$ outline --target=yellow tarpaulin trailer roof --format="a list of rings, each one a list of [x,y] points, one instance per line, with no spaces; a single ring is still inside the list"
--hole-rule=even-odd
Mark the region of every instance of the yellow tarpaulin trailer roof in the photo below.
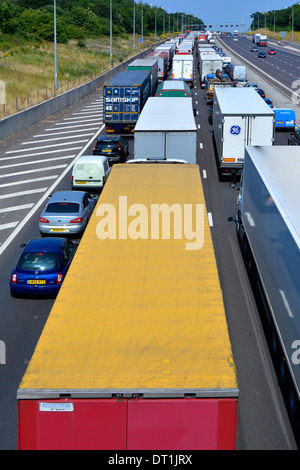
[[[18,391],[19,396],[30,393],[48,396],[50,392],[91,393],[109,394],[116,391],[132,393],[137,391],[152,394],[191,392],[237,395],[237,382],[213,246],[205,207],[203,232],[204,242],[200,250],[186,250],[187,239],[173,239],[174,228],[171,224],[170,239],[151,239],[149,215],[154,204],[166,204],[193,205],[193,222],[195,230],[195,204],[205,205],[198,165],[183,164],[125,164],[114,166],[64,281]],[[116,238],[103,240],[98,238],[99,222],[105,218],[99,214],[105,203],[116,209]],[[130,221],[137,220],[135,211],[142,206],[148,210],[149,239],[134,239],[129,229]],[[126,216],[124,206],[119,214],[120,196],[126,197],[128,210],[127,219],[129,236],[124,240],[119,238],[119,217]],[[143,219],[137,230],[148,221]]]

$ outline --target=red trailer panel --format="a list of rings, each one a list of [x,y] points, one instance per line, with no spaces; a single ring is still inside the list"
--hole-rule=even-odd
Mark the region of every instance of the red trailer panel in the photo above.
[[[127,402],[115,399],[61,399],[59,400],[20,400],[18,406],[18,420],[19,450],[26,450],[110,450],[117,449],[122,450],[126,449],[126,426]]]
[[[236,439],[237,411],[237,399],[231,398],[217,398],[148,399],[86,399],[32,400],[20,400],[18,408],[19,434],[19,450],[73,450],[77,449],[92,450],[162,450],[235,449]]]
[[[236,446],[237,404],[237,399],[204,399],[186,399],[163,399],[131,400],[128,404],[128,430],[127,449],[134,450],[203,450],[224,449],[233,450]]]

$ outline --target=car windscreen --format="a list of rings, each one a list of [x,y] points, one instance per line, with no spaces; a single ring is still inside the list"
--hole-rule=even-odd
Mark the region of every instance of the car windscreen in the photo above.
[[[107,151],[117,150],[118,148],[118,143],[116,142],[106,142],[101,141],[96,143],[96,147],[95,148],[104,152]]]
[[[29,252],[22,254],[18,264],[18,268],[25,270],[34,270],[45,271],[57,268],[58,266],[58,253],[33,252]]]
[[[46,209],[47,214],[48,213],[63,214],[71,214],[78,213],[80,208],[80,207],[78,203],[66,202],[55,202],[57,203],[52,202],[54,203],[49,203]]]

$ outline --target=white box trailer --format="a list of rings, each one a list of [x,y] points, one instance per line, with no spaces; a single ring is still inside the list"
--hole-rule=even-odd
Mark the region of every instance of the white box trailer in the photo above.
[[[216,88],[214,93],[213,114],[213,135],[215,142],[217,153],[218,170],[220,175],[235,172],[243,167],[245,147],[250,145],[254,146],[261,145],[273,145],[275,132],[275,113],[252,87],[239,88],[231,87],[229,88]]]
[[[211,74],[216,72],[217,69],[222,70],[223,68],[223,62],[221,57],[217,54],[213,54],[201,53],[200,56],[200,82],[201,88],[205,88],[205,79],[207,74]]]
[[[193,74],[194,62],[193,55],[175,54],[172,65],[172,80],[184,80],[191,88],[193,85]]]
[[[295,147],[287,146],[268,146],[246,147],[243,173],[238,201],[237,230],[247,268],[253,279],[258,282],[265,304],[273,355],[279,374],[280,385],[287,391],[286,398],[291,417],[299,420],[295,424],[300,424],[299,408],[300,388],[300,318],[299,314],[300,298],[300,278],[299,274],[300,258],[300,213],[299,209],[300,191],[300,165],[299,150]]]
[[[134,159],[164,160],[168,159],[184,161],[194,164],[196,163],[197,135],[197,129],[193,111],[192,98],[168,97],[161,99],[154,97],[149,97],[137,122],[134,133]]]

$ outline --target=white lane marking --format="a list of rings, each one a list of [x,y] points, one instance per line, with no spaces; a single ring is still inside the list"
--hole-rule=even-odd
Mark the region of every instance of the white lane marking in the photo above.
[[[52,161],[62,160],[66,159],[73,158],[75,157],[75,153],[74,155],[70,155],[59,157],[55,157],[47,159],[38,160],[26,162],[19,163],[15,164],[5,165],[0,166],[0,170],[3,169],[8,168],[19,167],[21,163],[21,165],[30,165],[38,163],[42,163]],[[18,158],[16,157],[8,157],[9,159],[13,159]],[[23,157],[27,157],[29,156],[25,156]],[[17,157],[19,158],[21,158],[21,157]]]
[[[207,178],[207,174],[206,170],[203,170],[203,178]]]
[[[98,116],[99,118],[99,114],[94,111],[80,111],[82,112],[73,113],[74,116],[91,117]]]
[[[8,207],[0,209],[0,213],[4,213],[16,211],[21,210],[29,209],[33,207],[34,205],[34,203],[28,203],[30,204],[25,204],[21,205]]]
[[[198,123],[198,129],[202,128],[201,127],[200,123],[199,125]]]
[[[70,129],[75,128],[79,129],[84,127],[88,127],[91,125],[89,124],[82,124],[80,125],[76,125],[61,127],[60,129]],[[58,129],[59,128],[50,128],[46,129],[46,131],[50,131],[53,130],[57,131]],[[103,124],[102,121],[99,121],[99,124]],[[65,122],[64,124],[66,124]]]
[[[85,152],[88,147],[93,141],[101,132],[105,126],[104,123],[97,131],[87,144],[85,146],[78,154],[74,160],[65,169],[59,177],[53,184],[50,188],[44,188],[36,190],[31,190],[26,193],[31,194],[35,192],[40,192],[45,191],[45,193],[39,200],[31,210],[10,235],[0,247],[0,255],[2,254],[12,241],[23,228],[33,215],[39,208],[53,191],[54,191],[57,186],[63,179],[67,174],[72,167],[76,160]],[[0,199],[4,199],[7,195],[3,197],[0,196]]]
[[[73,134],[72,136],[78,137],[78,133],[74,134],[74,130],[70,130],[72,131],[54,132],[52,132],[44,134],[35,135],[32,137],[38,137],[53,136],[58,135]],[[98,127],[92,127],[88,130],[94,131],[98,129]],[[52,129],[46,129],[45,132],[47,131],[51,131]],[[52,130],[58,131],[57,130],[59,129],[56,128]],[[88,135],[92,135],[95,133],[91,133]],[[86,129],[82,130],[85,131],[86,131]]]
[[[212,227],[213,225],[213,220],[212,213],[210,212],[208,212],[208,216],[209,226]]]
[[[24,191],[16,192],[18,193],[13,193],[2,195],[0,195],[0,199],[4,199],[16,197],[28,195],[31,195],[35,193],[39,193],[47,191],[48,188],[36,188],[38,189],[33,189]],[[4,245],[4,243],[0,249],[0,252],[3,245]]]
[[[15,228],[19,223],[19,221],[15,221],[17,222],[14,222],[3,224],[0,225],[0,230],[8,229],[13,228]]]
[[[19,176],[21,175],[28,174],[36,172],[41,172],[54,169],[59,169],[64,168],[68,165],[66,164],[62,165],[58,165],[49,167],[41,168],[35,168],[35,169],[18,172],[6,174],[4,175],[0,175],[0,178],[7,178],[15,176]]]
[[[99,114],[93,114],[93,116],[89,116],[83,115],[74,117],[66,118],[63,120],[65,121],[86,122],[97,120],[99,120]],[[81,121],[78,121],[78,120],[81,116]],[[62,123],[65,124],[65,123],[66,122]]]
[[[98,121],[98,122],[100,121],[100,117],[97,118],[89,119],[89,122],[93,122],[94,124],[94,121]],[[54,125],[58,126],[62,126],[66,124],[65,120],[64,122],[57,123]],[[76,120],[78,121],[73,121],[72,124],[85,122],[87,121],[80,120]]]
[[[50,148],[65,146],[70,145],[69,142],[67,142],[65,143],[51,144],[49,145],[26,148],[18,150],[8,151],[4,153],[6,154],[12,154],[25,152],[38,150]],[[72,144],[76,144],[83,143],[87,142],[88,139],[83,139],[85,140],[76,141],[72,142]]]
[[[23,158],[32,157],[36,156],[52,154],[57,153],[61,153],[64,151],[78,150],[82,148],[80,147],[73,147],[65,150],[63,149],[57,150],[53,150],[45,152],[31,153],[32,154],[14,156],[6,157],[2,159],[0,159],[0,161],[5,161],[9,159],[14,159],[19,158],[17,159]]]
[[[41,139],[34,141],[23,142],[21,145],[25,145],[37,143],[50,142],[54,140],[52,136],[51,138],[47,139]],[[68,136],[55,138],[55,140],[63,140],[70,139],[75,137],[74,135],[70,135]],[[93,133],[88,133],[90,134],[81,134],[80,137],[88,137],[91,135],[93,135]],[[89,139],[85,139],[84,142],[85,142]],[[78,137],[77,134],[76,137]]]
[[[203,143],[199,143],[200,149],[203,149]]]
[[[42,177],[19,181],[12,182],[10,183],[0,184],[0,189],[6,187],[8,187],[16,185],[21,185],[38,182],[41,181],[47,181],[53,179],[55,179],[59,176],[57,175],[52,175],[50,176]]]

